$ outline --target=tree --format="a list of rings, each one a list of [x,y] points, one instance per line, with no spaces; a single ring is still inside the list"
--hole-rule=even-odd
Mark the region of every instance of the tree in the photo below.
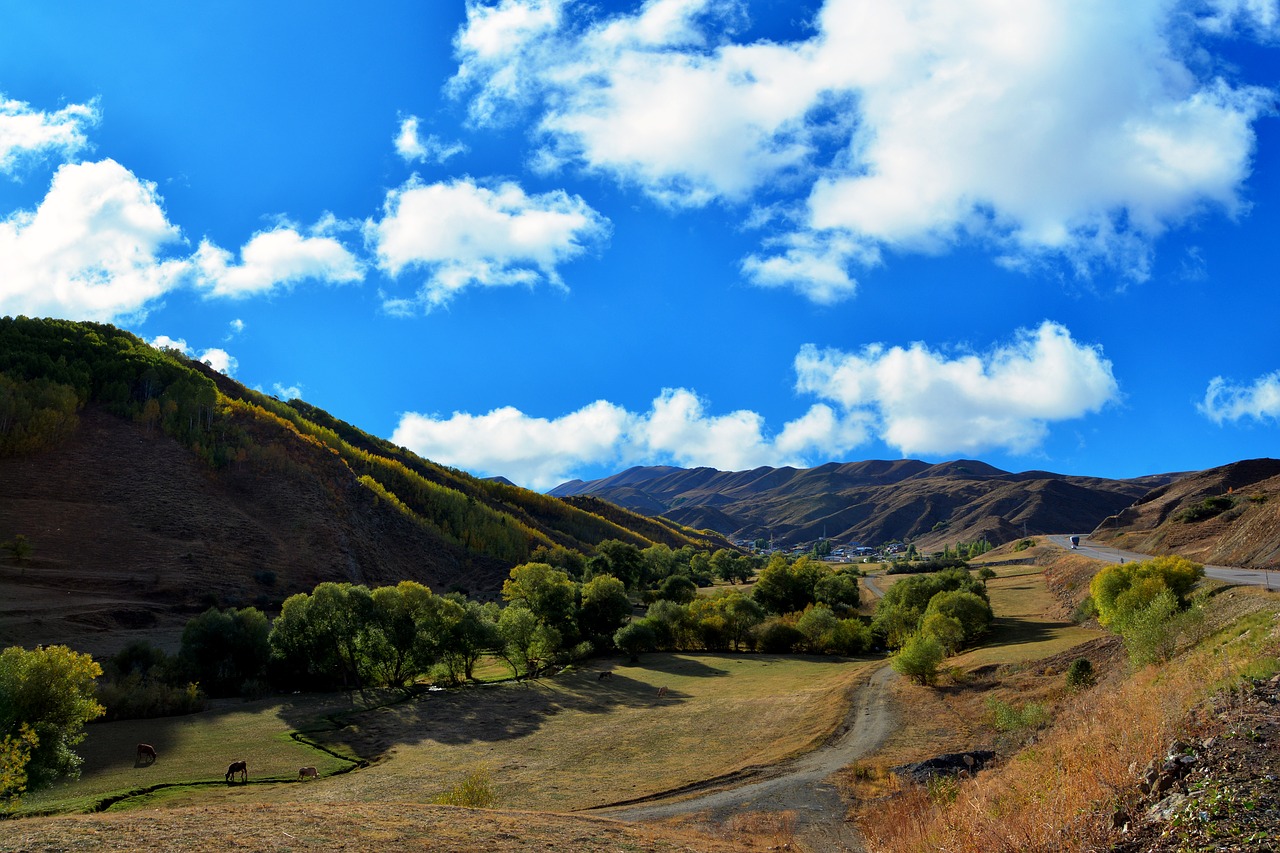
[[[960,620],[953,616],[940,612],[931,610],[927,612],[921,623],[921,632],[934,638],[941,644],[944,654],[954,654],[965,642],[965,632]]]
[[[184,629],[178,656],[179,664],[188,678],[202,685],[207,694],[217,696],[239,695],[245,683],[263,678],[270,655],[270,626],[265,615],[255,608],[218,610],[212,607],[188,622]]]
[[[401,688],[418,676],[429,671],[440,655],[447,640],[448,629],[442,600],[424,585],[413,581],[403,581],[393,587],[379,587],[372,591],[372,615],[365,652],[378,683]]]
[[[927,621],[931,615],[938,614],[953,618],[958,622],[963,632],[962,642],[970,642],[987,631],[994,620],[992,608],[986,599],[972,592],[964,590],[953,590],[936,593],[930,600],[924,616]]]
[[[608,573],[623,581],[628,589],[635,590],[646,587],[649,579],[647,575],[647,563],[640,549],[634,545],[615,539],[601,542],[596,547],[596,553],[608,561]]]
[[[624,585],[619,579],[607,574],[594,577],[581,587],[582,600],[578,618],[580,635],[598,648],[604,648],[612,643],[614,634],[631,616],[632,606]]]
[[[1186,608],[1192,590],[1204,573],[1203,566],[1178,556],[1163,556],[1144,561],[1107,566],[1095,575],[1090,585],[1090,593],[1098,613],[1098,621],[1106,627],[1130,613],[1147,608],[1161,592],[1167,590],[1172,593],[1177,609]]]
[[[11,557],[15,562],[22,563],[31,557],[33,549],[27,537],[23,534],[16,534],[13,538],[4,542],[0,546],[9,553]]]
[[[502,588],[503,598],[510,604],[520,604],[529,610],[542,624],[559,632],[568,639],[576,633],[578,589],[566,573],[543,563],[528,563],[513,568]]]
[[[640,653],[654,650],[657,646],[657,631],[647,618],[628,623],[617,630],[614,635],[613,640],[616,646],[630,657],[630,661],[635,662],[638,658]]]
[[[856,571],[841,571],[824,576],[817,581],[814,588],[814,594],[816,602],[828,605],[834,612],[846,613],[857,608],[861,601],[861,596]]]
[[[561,634],[555,629],[545,624],[522,603],[515,603],[503,609],[498,621],[498,631],[502,641],[500,655],[511,667],[516,678],[532,677],[537,675],[554,657],[561,647]]]
[[[25,789],[36,789],[47,786],[59,777],[77,775],[82,760],[71,749],[84,738],[84,724],[104,713],[95,697],[95,681],[102,673],[101,667],[87,654],[77,653],[64,646],[39,647],[29,651],[15,645],[0,652],[0,752],[3,756],[0,771],[4,787],[0,796],[13,801]]]
[[[925,686],[935,683],[939,666],[944,657],[942,645],[936,638],[923,632],[918,632],[907,639],[900,649],[892,658],[891,664],[896,671]]]
[[[497,625],[499,613],[498,606],[493,603],[482,604],[451,593],[441,603],[442,617],[448,625],[442,660],[445,671],[452,681],[470,680],[473,676],[474,667],[483,654],[500,646],[501,640]]]
[[[676,574],[668,577],[660,584],[655,593],[657,599],[686,604],[694,600],[697,595],[697,586],[691,579],[683,575]]]

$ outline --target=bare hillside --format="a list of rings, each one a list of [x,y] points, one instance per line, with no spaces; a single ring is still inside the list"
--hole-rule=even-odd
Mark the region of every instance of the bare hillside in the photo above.
[[[1150,492],[1135,504],[1102,521],[1091,537],[1123,549],[1155,554],[1175,553],[1203,563],[1274,569],[1280,561],[1280,459],[1256,459],[1243,461],[1193,474]]]

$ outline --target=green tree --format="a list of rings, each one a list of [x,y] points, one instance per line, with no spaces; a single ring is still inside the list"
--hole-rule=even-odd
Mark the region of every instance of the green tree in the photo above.
[[[13,538],[0,544],[1,548],[8,552],[10,556],[15,562],[22,563],[29,559],[32,555],[33,549],[27,537],[23,534],[15,534]]]
[[[1090,585],[1091,597],[1097,610],[1099,622],[1105,626],[1129,613],[1144,609],[1151,604],[1160,593],[1166,590],[1171,591],[1178,610],[1186,607],[1192,590],[1204,573],[1203,566],[1178,556],[1163,556],[1144,561],[1107,566],[1095,575]]]
[[[403,581],[393,587],[379,587],[372,591],[372,616],[364,650],[377,683],[400,688],[419,676],[428,672],[440,656],[447,642],[450,626],[445,612],[448,606],[425,585],[412,581]]]
[[[578,588],[566,573],[543,563],[530,563],[513,567],[507,580],[503,582],[502,595],[507,604],[520,604],[529,610],[542,624],[554,629],[571,642],[576,629]]]
[[[601,650],[612,644],[614,633],[630,618],[632,606],[624,584],[618,579],[608,574],[596,576],[582,586],[581,595],[582,599],[578,620],[580,635]]]
[[[0,653],[0,749],[4,757],[0,769],[6,787],[0,793],[0,797],[12,801],[26,789],[34,790],[49,785],[58,777],[78,775],[81,759],[71,748],[84,739],[84,724],[102,714],[104,709],[95,699],[95,681],[103,672],[90,655],[75,652],[65,646],[38,647],[29,651],[13,645]]]
[[[511,667],[516,678],[534,677],[555,658],[562,645],[560,633],[554,628],[547,625],[522,603],[515,603],[503,609],[498,621],[498,630],[502,643],[499,654]]]
[[[921,623],[921,632],[935,638],[941,645],[945,654],[954,654],[965,642],[965,631],[959,619],[941,612],[930,610],[924,617]]]
[[[622,651],[627,654],[632,662],[636,661],[641,653],[651,651],[657,648],[657,632],[648,619],[639,619],[623,626],[616,631],[613,638],[615,645]]]
[[[815,583],[814,594],[816,602],[828,605],[834,612],[847,613],[858,608],[861,598],[857,574],[853,571],[846,570],[832,573],[822,577]]]
[[[696,585],[691,579],[684,575],[675,574],[666,578],[655,591],[656,599],[671,601],[683,604],[687,604],[696,598],[698,590]]]
[[[499,609],[495,603],[479,603],[451,593],[441,603],[442,617],[448,625],[448,632],[441,655],[445,673],[450,681],[456,682],[472,679],[475,665],[484,654],[501,646],[501,639],[497,624]]]
[[[922,685],[930,685],[935,684],[939,666],[944,657],[943,647],[937,638],[923,632],[919,632],[909,637],[892,659],[891,664],[896,671]]]
[[[649,579],[647,575],[647,563],[640,549],[634,545],[615,539],[600,542],[596,547],[597,555],[604,557],[608,562],[607,573],[623,581],[628,589],[637,590],[647,587]]]
[[[936,593],[930,600],[924,614],[924,619],[928,620],[931,615],[936,614],[954,618],[962,628],[963,635],[962,640],[966,643],[971,642],[986,632],[994,620],[994,615],[988,600],[971,591],[958,589]],[[952,651],[959,647],[950,647]]]
[[[645,620],[652,628],[655,634],[656,647],[663,649],[685,649],[693,646],[694,627],[688,606],[671,600],[660,599],[653,602],[648,609]]]
[[[188,622],[183,631],[178,657],[179,665],[188,678],[202,685],[204,690],[212,696],[239,695],[246,682],[263,679],[270,656],[270,625],[265,615],[255,608],[218,610],[211,608]]]

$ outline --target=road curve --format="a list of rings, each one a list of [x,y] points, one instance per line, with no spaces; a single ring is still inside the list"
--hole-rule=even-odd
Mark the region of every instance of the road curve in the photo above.
[[[710,823],[722,824],[738,813],[791,811],[795,816],[797,834],[818,850],[853,851],[862,849],[856,832],[845,822],[846,807],[834,785],[826,781],[833,773],[879,750],[897,725],[887,686],[899,675],[886,664],[879,667],[864,684],[855,687],[851,705],[841,732],[816,750],[761,770],[753,780],[730,788],[712,782],[691,797],[687,788],[668,796],[660,794],[636,804],[596,809],[592,812],[627,821],[659,820],[696,813],[703,815]]]
[[[1205,576],[1234,584],[1260,586],[1270,590],[1280,590],[1280,572],[1233,567],[1205,565]],[[1152,555],[1118,549],[1089,540],[1086,536],[1081,535],[1079,548],[1075,549],[1084,556],[1113,563],[1138,561],[1150,559]],[[1070,549],[1070,534],[1052,534],[1047,536],[1050,542],[1063,548]]]

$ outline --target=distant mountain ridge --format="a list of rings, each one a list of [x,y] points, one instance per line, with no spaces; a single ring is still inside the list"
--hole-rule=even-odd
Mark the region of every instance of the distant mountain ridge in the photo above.
[[[746,471],[726,472],[710,468],[639,467],[590,482],[577,480],[562,484],[548,493],[561,498],[589,495],[647,515],[660,515],[686,526],[706,529],[739,539],[772,538],[777,545],[791,545],[825,536],[835,540],[874,545],[893,540],[910,540],[925,548],[985,538],[997,544],[1023,535],[1093,529],[1101,520],[1124,509],[1153,488],[1175,481],[1179,474],[1159,474],[1125,481],[1033,471],[1011,473],[977,460],[956,460],[933,464],[913,459],[831,463],[808,469],[762,467]]]

